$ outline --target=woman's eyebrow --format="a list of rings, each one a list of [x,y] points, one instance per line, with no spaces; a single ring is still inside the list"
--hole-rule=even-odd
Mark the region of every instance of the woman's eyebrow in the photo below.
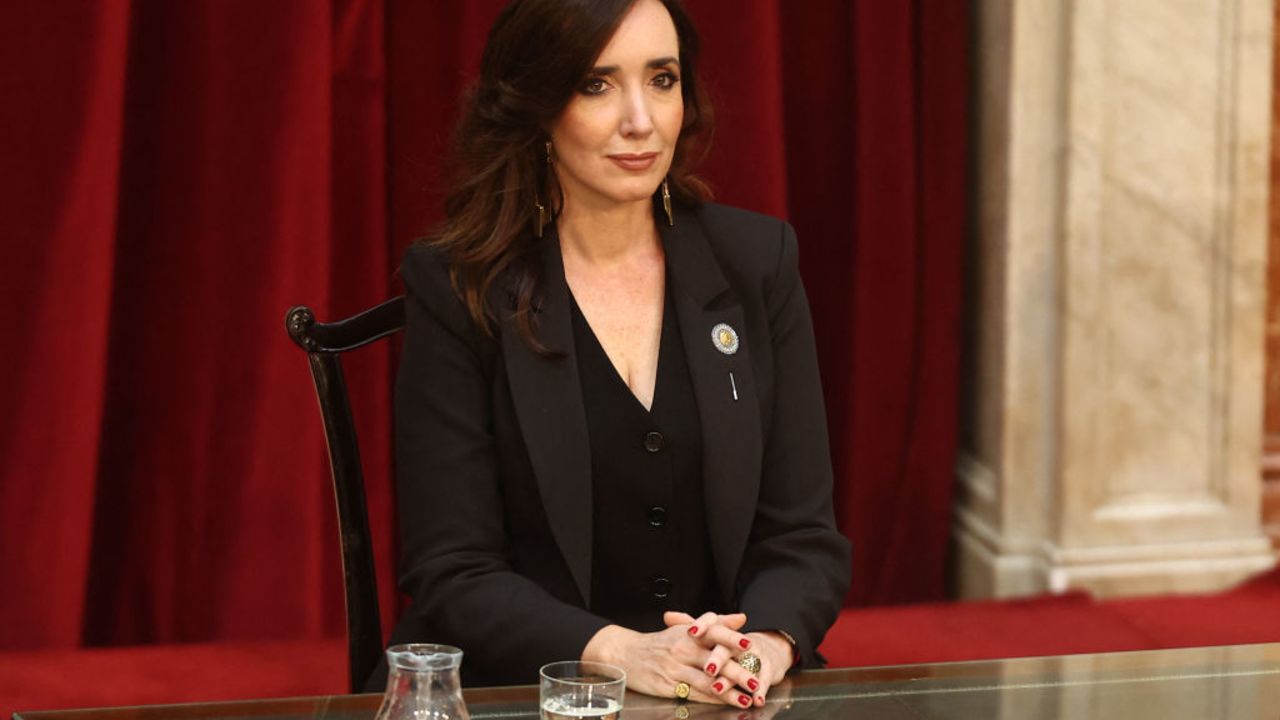
[[[654,69],[672,65],[679,67],[680,64],[677,58],[668,56],[651,60],[646,63],[646,69]],[[589,74],[596,75],[610,75],[618,72],[621,68],[617,65],[610,65],[608,66],[600,66],[592,68]]]

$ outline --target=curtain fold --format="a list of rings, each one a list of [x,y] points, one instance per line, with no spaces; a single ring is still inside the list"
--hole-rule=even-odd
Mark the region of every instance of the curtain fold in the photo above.
[[[322,431],[304,359],[282,331],[284,310],[307,303],[324,319],[345,316],[402,291],[395,270],[404,247],[440,216],[443,154],[490,25],[503,1],[334,0],[53,3],[25,0],[1,5],[0,153],[10,171],[0,177],[0,321],[8,340],[0,361],[0,551],[0,649],[331,636],[343,632],[341,572]],[[954,449],[956,356],[964,195],[965,9],[958,2],[850,0],[686,0],[704,36],[704,70],[716,107],[718,131],[705,172],[723,202],[791,219],[800,236],[802,271],[813,307],[835,459],[839,523],[855,544],[853,604],[942,598]],[[393,341],[345,357],[366,471],[387,626],[396,612],[390,397],[397,344]]]
[[[0,26],[23,29],[0,43],[0,133],[6,170],[0,178],[0,324],[6,336],[0,358],[0,403],[4,416],[0,442],[0,574],[7,590],[0,596],[0,647],[73,647],[79,643],[91,546],[101,424],[105,405],[110,298],[113,291],[123,104],[130,4],[124,2],[83,7],[18,4],[0,10]]]
[[[333,544],[318,432],[308,386],[280,332],[283,308],[298,300],[328,306],[334,229],[331,214],[333,70],[331,60],[333,28],[328,5],[204,2],[139,4],[132,15],[116,242],[107,379],[108,399],[102,427],[94,544],[84,636],[86,644],[284,637],[319,633],[341,616],[330,560]]]

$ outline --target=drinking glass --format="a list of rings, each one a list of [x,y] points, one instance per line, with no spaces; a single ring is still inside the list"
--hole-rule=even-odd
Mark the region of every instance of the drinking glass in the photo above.
[[[622,668],[603,663],[583,661],[552,662],[540,668],[540,707],[543,720],[577,720],[585,718],[598,718],[602,720],[617,720],[623,706],[626,675]]]

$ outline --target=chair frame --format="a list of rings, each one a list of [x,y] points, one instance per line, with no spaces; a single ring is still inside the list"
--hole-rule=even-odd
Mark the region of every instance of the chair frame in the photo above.
[[[285,318],[286,329],[291,339],[306,352],[323,420],[339,523],[342,561],[344,574],[349,664],[349,682],[351,693],[360,692],[382,657],[383,649],[374,560],[362,469],[354,420],[340,358],[341,353],[359,348],[400,331],[404,325],[404,296],[398,296],[348,318],[328,323],[317,322],[313,311],[304,305],[289,308]]]

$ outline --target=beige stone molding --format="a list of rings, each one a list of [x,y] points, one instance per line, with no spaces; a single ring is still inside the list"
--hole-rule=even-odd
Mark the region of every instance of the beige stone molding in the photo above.
[[[976,128],[971,331],[956,523],[962,595],[1013,595],[1081,588],[1107,595],[1206,590],[1226,586],[1272,565],[1273,559],[1260,527],[1263,341],[1271,84],[1272,4],[1261,0],[979,0],[975,12]]]

